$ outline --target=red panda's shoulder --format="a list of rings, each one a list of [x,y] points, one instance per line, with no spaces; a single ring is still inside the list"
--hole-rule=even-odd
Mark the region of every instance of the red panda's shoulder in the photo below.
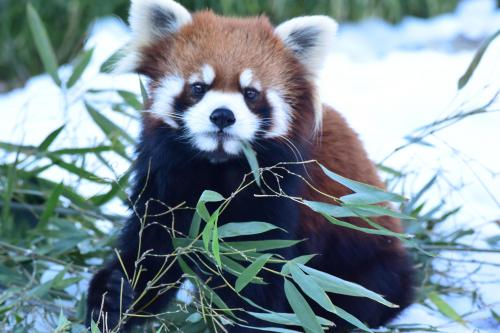
[[[316,160],[330,170],[342,176],[381,188],[385,187],[378,175],[375,164],[371,161],[361,141],[356,133],[347,123],[343,116],[331,107],[324,106],[322,129],[313,147],[312,154],[312,159]],[[352,193],[349,189],[330,179],[323,172],[317,165],[309,165],[308,172],[311,179],[311,183],[316,189],[308,187],[304,189],[303,199],[334,203],[321,193],[326,193],[337,198]],[[324,230],[326,222],[324,218],[304,207],[302,213],[303,217],[302,221],[304,229],[310,231]],[[399,220],[389,217],[373,218],[373,220],[386,228],[397,232],[401,231]],[[362,234],[359,232],[343,228],[342,232],[346,234]],[[355,219],[348,221],[358,225],[366,226],[365,222]]]

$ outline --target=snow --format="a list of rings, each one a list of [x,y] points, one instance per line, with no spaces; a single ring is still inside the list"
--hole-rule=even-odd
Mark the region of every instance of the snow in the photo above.
[[[426,196],[426,200],[437,203],[444,199],[448,208],[463,206],[462,211],[441,228],[450,231],[464,225],[478,232],[466,240],[470,246],[487,248],[483,238],[499,234],[498,226],[491,222],[500,219],[500,159],[498,151],[500,140],[500,112],[494,112],[470,117],[424,139],[433,146],[413,145],[393,154],[394,149],[406,143],[405,136],[409,134],[418,135],[416,129],[448,116],[480,107],[500,90],[500,38],[492,43],[475,74],[467,86],[457,92],[457,82],[469,64],[479,43],[500,28],[500,11],[495,9],[495,0],[470,0],[462,1],[455,12],[428,19],[407,18],[395,26],[373,18],[360,23],[342,24],[334,48],[320,79],[320,92],[324,101],[339,110],[360,135],[372,159],[385,165],[408,172],[410,176],[405,186],[397,189],[410,193],[415,192],[437,172],[441,175],[437,184]],[[32,78],[25,87],[0,96],[0,111],[4,120],[0,123],[0,141],[38,144],[54,129],[66,123],[65,133],[55,142],[55,147],[89,146],[106,139],[89,117],[79,97],[85,89],[123,89],[139,93],[138,76],[98,74],[103,61],[126,42],[129,33],[124,23],[113,17],[96,21],[85,48],[96,47],[93,59],[80,84],[65,93],[61,92],[46,74]],[[490,307],[500,314],[500,294],[496,289],[500,270],[498,266],[465,263],[438,259],[437,268],[452,269],[456,278],[474,273],[468,287],[476,290],[482,299],[479,307],[466,297],[444,297],[459,313],[466,316],[467,326],[454,323],[437,312],[431,303],[411,306],[395,323],[433,325],[445,332],[497,332],[500,328],[489,312]],[[480,260],[500,264],[498,254],[484,253],[462,254],[444,252],[443,257],[459,260]],[[105,109],[105,115],[120,123],[131,135],[138,135],[138,123]],[[44,176],[70,182],[71,176],[51,168]],[[82,182],[84,194],[92,195],[105,190],[93,184]],[[118,175],[128,167],[128,162],[115,157],[111,161]],[[112,92],[92,97],[90,101],[98,105],[117,96]],[[115,213],[126,212],[122,204],[115,202],[108,208]],[[104,177],[116,177],[112,172],[98,168],[97,162],[94,170]],[[72,66],[66,65],[60,68],[60,76],[68,77]],[[500,111],[499,100],[490,109]]]

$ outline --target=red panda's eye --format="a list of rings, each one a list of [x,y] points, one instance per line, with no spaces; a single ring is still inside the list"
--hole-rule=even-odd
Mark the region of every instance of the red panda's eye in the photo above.
[[[252,101],[256,100],[259,94],[259,93],[256,89],[252,88],[245,88],[244,91],[244,95],[246,100]]]
[[[207,90],[207,85],[203,83],[195,83],[191,85],[191,91],[193,95],[194,96],[198,98],[203,97]]]

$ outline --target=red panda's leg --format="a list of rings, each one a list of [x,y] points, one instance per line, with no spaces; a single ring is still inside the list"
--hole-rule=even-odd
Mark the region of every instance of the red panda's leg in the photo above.
[[[162,308],[174,297],[179,288],[171,287],[181,280],[182,273],[177,263],[170,265],[173,259],[165,255],[173,253],[172,245],[169,237],[159,237],[164,229],[154,225],[145,228],[142,237],[143,251],[138,261],[138,246],[139,224],[132,220],[125,229],[120,239],[120,260],[116,259],[95,274],[89,286],[87,309],[86,326],[90,325],[91,320],[97,323],[98,318],[100,328],[106,327],[110,330],[117,326],[124,313],[132,305],[131,313],[139,313],[145,315],[140,317],[136,316],[127,318],[122,324],[122,331],[128,331],[133,326],[142,322],[147,318],[161,312]],[[134,279],[134,274],[136,278],[133,289],[127,278]],[[124,273],[120,261],[124,263],[127,274]],[[157,286],[167,286],[161,288]]]
[[[122,272],[117,262],[112,262],[106,267],[98,271],[93,277],[90,283],[87,304],[86,325],[88,328],[93,320],[104,332],[106,327],[110,330],[118,325],[121,315],[120,310],[125,311],[133,302],[135,293],[124,274]],[[123,290],[122,287],[122,280],[123,282]]]

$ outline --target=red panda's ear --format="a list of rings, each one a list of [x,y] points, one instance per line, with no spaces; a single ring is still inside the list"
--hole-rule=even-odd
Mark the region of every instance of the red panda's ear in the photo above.
[[[184,25],[188,24],[192,21],[192,17],[188,10],[178,3],[171,0],[132,0],[129,16],[129,21],[132,32],[130,44],[125,53],[125,57],[117,64],[116,72],[136,71],[141,59],[141,49],[150,45],[157,40],[177,33]]]
[[[288,49],[292,51],[302,64],[303,63],[311,75],[316,76],[321,68],[328,52],[331,47],[337,31],[337,24],[332,18],[325,16],[304,16],[291,19],[279,25],[275,30],[276,34],[280,37]]]

